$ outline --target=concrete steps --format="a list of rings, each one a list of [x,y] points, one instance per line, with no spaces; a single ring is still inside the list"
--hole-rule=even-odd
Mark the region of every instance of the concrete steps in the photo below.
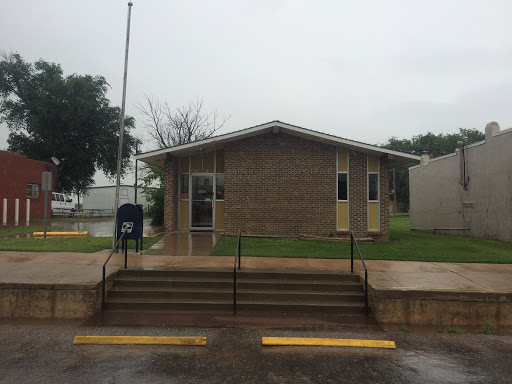
[[[272,313],[314,313],[337,314],[360,314],[364,312],[364,295],[358,275],[347,272],[338,273],[271,270],[259,270],[246,269],[237,272],[237,313],[267,312]],[[163,270],[121,269],[114,281],[113,287],[109,292],[106,304],[107,311],[176,312],[198,311],[233,312],[233,271],[210,269],[183,269]]]

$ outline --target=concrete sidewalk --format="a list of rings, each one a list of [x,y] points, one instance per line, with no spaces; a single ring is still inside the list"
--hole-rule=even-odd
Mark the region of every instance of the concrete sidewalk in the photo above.
[[[369,282],[374,289],[420,290],[443,291],[512,293],[512,264],[451,263],[366,260],[369,273]],[[32,284],[55,285],[63,284],[76,285],[95,285],[101,280],[102,266],[109,254],[108,250],[95,253],[49,253],[0,251],[0,284]],[[226,268],[233,268],[234,257],[193,256],[165,256],[128,254],[128,267],[159,268],[209,267]],[[242,268],[298,269],[303,270],[350,270],[350,260],[289,258],[242,257]],[[107,275],[124,266],[124,255],[120,252],[113,255],[107,266]],[[354,260],[354,269],[360,273],[363,269],[361,262]]]
[[[512,325],[512,264],[449,263],[429,262],[382,261],[367,260],[368,279],[372,311],[379,321],[398,323],[435,323],[439,317],[442,322],[454,322],[461,324],[475,317]],[[12,289],[55,290],[68,292],[71,300],[75,300],[73,294],[78,290],[88,290],[91,303],[101,297],[102,266],[110,252],[107,250],[95,253],[72,253],[0,252],[0,289],[3,293],[0,303],[0,317],[12,317],[13,308],[21,305],[20,293],[13,294]],[[129,268],[181,268],[192,267],[233,268],[234,257],[137,255],[128,254],[128,264]],[[285,258],[242,257],[242,269],[255,268],[345,271],[350,270],[350,260]],[[114,275],[124,264],[124,254],[115,253],[107,266],[107,276]],[[354,261],[355,270],[363,276],[361,261]],[[84,315],[78,310],[72,314],[79,317]],[[439,307],[439,302],[444,302],[445,306]],[[470,314],[472,310],[479,313]],[[43,301],[45,296],[40,292]]]

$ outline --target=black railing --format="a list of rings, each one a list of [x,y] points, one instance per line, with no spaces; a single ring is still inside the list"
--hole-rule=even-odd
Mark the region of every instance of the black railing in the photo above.
[[[101,308],[103,312],[105,306],[106,286],[106,266],[114,252],[116,252],[118,249],[119,244],[123,238],[126,232],[122,232],[122,233],[116,244],[105,262],[103,265],[102,287],[102,301]],[[125,253],[125,263],[124,267],[126,270],[127,266],[127,248],[126,246]]]
[[[368,296],[368,271],[363,258],[356,239],[352,231],[351,234],[351,272],[354,272],[353,262],[354,250],[354,243],[358,252],[364,268],[365,270],[365,285],[364,289],[365,297],[365,307],[366,315],[370,314],[369,313]]]
[[[236,248],[234,265],[233,274],[233,313],[236,314],[236,289],[237,269],[240,270],[241,264],[240,266],[241,252],[241,230],[239,230],[238,233],[237,244]]]

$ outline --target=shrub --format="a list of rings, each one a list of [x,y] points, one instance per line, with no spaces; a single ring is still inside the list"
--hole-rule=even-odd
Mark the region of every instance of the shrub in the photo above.
[[[491,324],[487,321],[484,321],[483,325],[482,326],[481,333],[488,335],[492,335],[495,334],[496,330],[496,326]]]

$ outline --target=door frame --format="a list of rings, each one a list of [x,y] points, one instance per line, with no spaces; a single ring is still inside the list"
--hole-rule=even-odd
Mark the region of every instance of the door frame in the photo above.
[[[188,211],[189,219],[189,231],[215,231],[215,217],[216,201],[215,197],[216,193],[216,180],[215,173],[209,173],[199,172],[197,173],[189,173],[189,198],[190,196],[189,203],[189,213]],[[212,203],[212,227],[192,227],[192,210],[194,199],[193,201],[192,186],[192,180],[193,176],[207,176],[212,178],[212,186],[213,190]]]

